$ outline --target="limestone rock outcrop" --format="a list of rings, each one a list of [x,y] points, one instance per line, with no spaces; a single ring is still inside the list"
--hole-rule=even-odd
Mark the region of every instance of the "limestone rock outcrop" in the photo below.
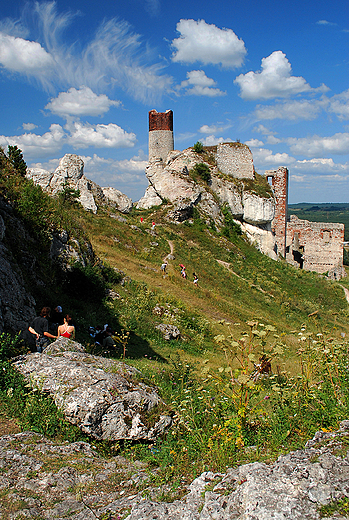
[[[37,168],[28,168],[26,177],[33,180],[34,183],[40,185],[44,191],[52,195],[55,195],[64,189],[65,185],[80,191],[79,201],[85,209],[97,213],[98,207],[102,205],[108,205],[121,211],[127,213],[132,207],[132,201],[118,190],[108,187],[102,188],[96,183],[86,178],[84,174],[84,162],[80,156],[73,154],[66,154],[60,161],[59,165],[54,172],[51,173],[43,169]]]
[[[115,188],[111,187],[102,187],[102,191],[108,202],[108,205],[113,206],[121,212],[124,213],[129,213],[133,205],[132,200],[120,191]]]
[[[123,518],[127,520],[152,520],[156,519],[191,520],[320,520],[320,507],[348,497],[349,476],[348,447],[348,421],[343,421],[339,431],[329,433],[319,432],[307,443],[306,448],[283,455],[271,464],[257,462],[227,469],[224,473],[204,472],[189,485],[182,488],[183,498],[170,502],[162,502],[157,498],[172,491],[171,483],[158,482],[156,478],[157,468],[148,468],[144,462],[128,460],[120,456],[106,458],[99,456],[91,445],[85,442],[63,443],[57,444],[34,432],[24,432],[0,437],[0,487],[7,500],[2,500],[1,511],[3,518],[15,518],[20,515],[26,518],[48,518],[54,520],[66,518],[73,520],[93,520],[97,518]],[[330,518],[344,519],[336,513]]]
[[[163,202],[172,204],[173,208],[167,212],[167,219],[176,222],[181,222],[192,218],[195,206],[208,224],[213,221],[218,228],[224,224],[224,217],[222,211],[223,206],[227,206],[234,218],[240,220],[242,224],[248,224],[255,227],[256,231],[250,230],[247,236],[253,243],[257,242],[260,250],[274,257],[274,240],[270,224],[275,214],[275,199],[266,179],[264,181],[264,188],[265,195],[258,195],[259,191],[254,190],[255,176],[252,154],[248,147],[240,143],[224,143],[217,146],[207,147],[201,152],[196,152],[192,147],[181,152],[177,150],[169,151],[165,159],[161,157],[152,157],[146,169],[149,185],[144,195],[137,204],[137,209],[148,209]],[[201,163],[209,173],[209,179],[203,180],[194,168]]]
[[[78,426],[84,433],[99,440],[154,440],[168,428],[172,421],[170,415],[159,415],[150,425],[149,414],[155,415],[157,408],[162,402],[155,388],[150,387],[139,381],[140,372],[124,363],[113,360],[87,354],[82,346],[76,342],[61,337],[51,344],[42,354],[36,353],[21,357],[14,365],[28,380],[31,384],[52,395],[57,405],[63,412],[68,421]]]
[[[29,249],[33,241],[21,224],[20,220],[15,216],[10,205],[8,204],[0,196],[0,332],[9,330],[17,332],[28,328],[28,324],[35,316],[35,301],[31,293],[26,287],[21,268],[27,267],[31,272],[35,265],[35,259],[30,253]],[[21,252],[17,251],[16,246],[8,239],[13,239],[17,236],[17,245],[23,242],[23,248]]]

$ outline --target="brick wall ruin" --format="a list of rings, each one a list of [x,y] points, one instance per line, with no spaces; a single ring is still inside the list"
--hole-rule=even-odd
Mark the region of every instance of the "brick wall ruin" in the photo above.
[[[288,207],[288,183],[289,173],[287,168],[283,167],[279,167],[277,171],[266,171],[265,173],[266,177],[272,181],[271,183],[275,198],[275,215],[271,225],[275,237],[276,247],[276,254],[285,257],[286,249],[286,227]]]
[[[289,263],[299,268],[320,273],[327,273],[332,279],[339,279],[345,275],[343,263],[344,224],[311,222],[306,220],[302,220],[292,214],[288,219],[288,168],[281,167],[274,171],[266,171],[265,175],[271,180],[276,202],[275,216],[271,225],[275,237],[277,253],[284,257]]]
[[[163,113],[159,113],[155,110],[151,110],[149,113],[149,162],[161,162],[165,163],[168,153],[174,150],[173,123],[173,113],[171,109]]]

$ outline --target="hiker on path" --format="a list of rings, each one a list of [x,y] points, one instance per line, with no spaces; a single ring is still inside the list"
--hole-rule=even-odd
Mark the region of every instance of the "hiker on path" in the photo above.
[[[70,339],[74,339],[75,337],[75,328],[72,324],[72,320],[71,316],[67,314],[64,318],[64,323],[58,327],[58,337],[62,336]]]
[[[155,229],[155,223],[153,220],[151,230],[154,231]]]
[[[181,274],[182,278],[186,279],[185,278],[187,277],[186,272],[186,268],[183,264],[179,264],[179,266],[181,269]]]
[[[196,274],[195,273],[194,271],[193,276],[193,282],[196,287],[198,286],[198,278]]]
[[[51,311],[50,307],[43,307],[38,317],[34,318],[28,329],[31,334],[35,335],[35,340],[37,352],[42,353],[44,349],[48,346],[49,342],[49,338],[56,339],[57,337],[49,332],[49,324],[48,320]]]
[[[161,270],[165,275],[166,273],[166,269],[168,264],[166,263],[168,262],[163,262],[161,266]]]

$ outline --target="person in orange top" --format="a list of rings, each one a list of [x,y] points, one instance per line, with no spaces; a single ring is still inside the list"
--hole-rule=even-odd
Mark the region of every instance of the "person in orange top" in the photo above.
[[[69,339],[74,339],[75,337],[75,328],[72,324],[72,319],[71,317],[68,313],[64,318],[64,323],[58,327],[58,336],[56,337],[61,337],[59,336],[65,337]]]

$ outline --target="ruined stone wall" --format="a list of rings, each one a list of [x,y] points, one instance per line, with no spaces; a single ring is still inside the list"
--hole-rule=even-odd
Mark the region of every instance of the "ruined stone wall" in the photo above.
[[[286,260],[290,263],[307,270],[323,273],[329,272],[335,270],[334,277],[340,278],[343,265],[344,224],[337,223],[317,222],[312,222],[300,219],[292,214],[288,223],[287,221],[287,239]]]
[[[149,113],[149,162],[152,162],[160,160],[164,163],[169,152],[174,150],[173,125],[173,112],[169,110],[163,113],[159,113],[155,110],[151,110]]]
[[[275,215],[271,224],[272,230],[275,236],[276,248],[276,254],[285,257],[286,251],[286,227],[288,207],[288,181],[289,173],[286,167],[280,167],[276,170],[265,171],[265,176],[272,179],[272,186],[275,198]]]
[[[254,173],[253,156],[248,146],[240,143],[223,143],[217,145],[217,157],[216,155],[218,169],[223,173],[239,179],[254,179]]]

